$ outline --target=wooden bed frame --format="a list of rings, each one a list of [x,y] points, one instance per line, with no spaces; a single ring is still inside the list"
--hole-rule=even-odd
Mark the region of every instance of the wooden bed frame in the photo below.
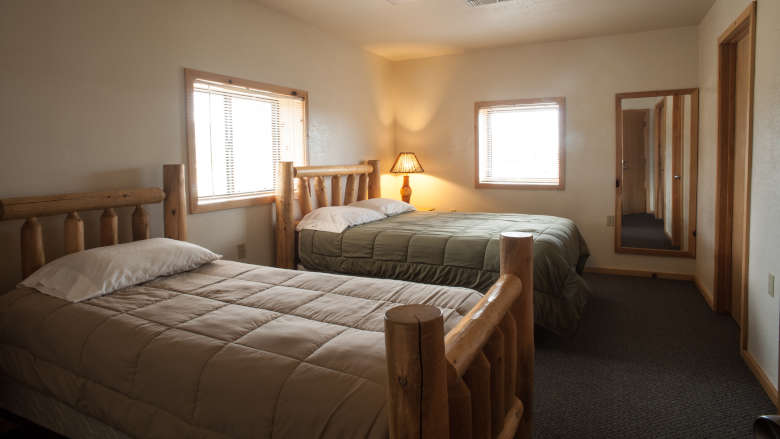
[[[298,199],[301,217],[312,211],[311,189],[309,184],[314,183],[314,193],[318,207],[347,205],[355,201],[381,197],[379,160],[369,160],[357,165],[307,166],[293,166],[293,162],[280,162],[278,174],[279,184],[276,195],[276,266],[283,268],[296,268],[295,211],[295,200]],[[330,205],[326,194],[325,178],[330,179],[331,192]],[[346,186],[342,199],[341,177],[346,177]],[[294,190],[298,179],[298,191]]]
[[[66,194],[49,196],[27,197],[0,199],[0,221],[20,219],[25,219],[21,232],[21,256],[23,277],[27,277],[46,263],[42,227],[36,218],[44,216],[66,215],[64,226],[64,249],[66,254],[82,251],[85,247],[84,232],[84,222],[79,216],[78,211],[103,210],[100,222],[100,246],[113,245],[119,243],[118,228],[118,218],[114,209],[120,207],[137,206],[132,215],[132,228],[133,240],[149,239],[150,235],[149,218],[143,205],[164,202],[164,237],[180,240],[187,240],[185,168],[182,164],[163,165],[163,188],[154,187],[123,190]]]
[[[519,232],[505,232],[500,238],[500,278],[478,303],[445,337],[442,317],[438,308],[427,305],[406,305],[393,308],[386,313],[385,322],[386,355],[388,370],[389,425],[391,438],[532,438],[533,373],[534,369],[533,276],[533,239],[531,234]]]
[[[427,305],[405,305],[390,309],[385,316],[385,339],[387,368],[389,429],[391,438],[531,438],[534,362],[533,285],[533,239],[531,234],[512,232],[502,234],[500,242],[500,278],[465,317],[445,337],[442,314],[438,308]],[[132,219],[134,241],[149,238],[149,219],[143,205],[164,202],[164,233],[167,238],[186,240],[186,193],[184,165],[164,165],[164,187],[19,198],[0,199],[0,220],[25,219],[21,233],[22,270],[25,277],[45,263],[42,228],[36,217],[66,214],[64,244],[66,254],[84,250],[84,223],[78,215],[79,211],[104,210],[100,222],[100,245],[118,244],[118,220],[114,207],[136,206]],[[325,200],[322,176],[347,175],[347,202],[354,191],[355,174],[359,180],[358,199],[379,196],[378,162],[372,161],[364,165],[333,167],[293,167],[291,163],[283,163],[281,168],[282,182],[278,202],[283,208],[282,232],[292,233],[292,178],[304,178],[301,193],[308,194],[308,178],[314,178],[318,203]],[[312,207],[301,197],[303,212]],[[340,195],[338,182],[332,192]],[[335,205],[342,200],[334,195]]]

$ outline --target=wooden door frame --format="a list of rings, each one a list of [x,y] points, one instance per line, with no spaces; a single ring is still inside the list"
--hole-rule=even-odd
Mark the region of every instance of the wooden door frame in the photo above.
[[[672,246],[682,247],[684,220],[684,211],[683,207],[684,197],[684,186],[682,178],[684,174],[684,129],[683,127],[685,118],[684,111],[684,100],[682,96],[678,95],[673,97],[672,124],[671,173],[672,177],[671,182],[672,214],[670,219],[672,232],[671,239]],[[681,178],[674,178],[679,175]]]
[[[666,99],[664,98],[657,103],[654,108],[654,132],[655,142],[654,161],[656,165],[654,170],[655,196],[654,204],[655,208],[654,215],[656,219],[663,219],[665,209],[663,191],[665,191],[661,171],[665,164],[663,164],[664,155],[662,146],[665,147],[666,125],[666,108],[665,103]]]
[[[743,252],[741,292],[740,335],[740,349],[744,352],[747,348],[748,326],[748,316],[747,307],[750,227],[750,205],[753,129],[756,12],[756,2],[752,2],[728,28],[723,32],[718,40],[718,134],[715,212],[715,236],[714,251],[715,255],[714,286],[714,308],[720,312],[729,312],[731,297],[731,275],[733,208],[734,125],[734,104],[736,61],[736,43],[743,38],[748,38],[749,61],[748,66],[748,109],[745,175],[746,180],[744,208],[745,215]]]
[[[696,258],[697,192],[698,166],[699,92],[698,88],[659,90],[637,92],[617,93],[615,99],[616,132],[615,217],[614,252],[619,253],[679,257]],[[621,245],[622,221],[621,215],[622,207],[622,99],[669,96],[677,95],[691,95],[690,148],[690,179],[689,218],[687,230],[688,246],[686,250],[655,249],[625,247]]]

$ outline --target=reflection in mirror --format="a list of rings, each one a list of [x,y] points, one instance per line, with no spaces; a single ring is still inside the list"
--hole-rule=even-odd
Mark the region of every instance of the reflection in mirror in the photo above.
[[[628,93],[617,95],[618,175],[616,198],[616,251],[622,252],[687,256],[695,256],[695,196],[698,131],[698,89]]]

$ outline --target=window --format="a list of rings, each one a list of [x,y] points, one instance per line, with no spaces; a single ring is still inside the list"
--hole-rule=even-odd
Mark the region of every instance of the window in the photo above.
[[[292,161],[298,166],[306,163],[306,93],[299,91],[255,82],[187,69],[185,73],[187,92],[187,133],[189,149],[190,211],[194,213],[267,203],[273,201],[279,161]]]
[[[476,188],[564,189],[565,126],[565,98],[560,98],[529,99],[494,102],[478,102],[475,107],[476,111],[476,149],[477,163]]]

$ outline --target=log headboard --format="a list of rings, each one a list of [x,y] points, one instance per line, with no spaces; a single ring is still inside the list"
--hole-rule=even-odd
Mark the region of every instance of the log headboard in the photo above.
[[[120,190],[64,194],[57,195],[0,199],[0,221],[20,219],[25,219],[21,232],[21,256],[23,277],[27,277],[46,263],[42,227],[36,218],[44,216],[66,215],[64,226],[64,249],[66,254],[82,251],[85,247],[84,232],[84,223],[77,212],[81,211],[104,210],[100,220],[100,246],[113,245],[118,243],[118,218],[114,209],[120,207],[137,206],[132,215],[132,228],[133,240],[149,239],[150,235],[149,218],[143,205],[164,202],[164,237],[180,240],[187,240],[185,168],[182,164],[163,165],[163,188],[155,187]]]
[[[279,167],[276,200],[276,266],[283,268],[294,268],[296,259],[295,236],[295,199],[297,198],[302,216],[312,211],[312,191],[310,186],[313,181],[315,199],[317,207],[348,205],[353,202],[373,198],[377,198],[381,196],[379,160],[367,160],[363,164],[353,165],[306,166],[293,166],[293,162],[281,162]],[[329,179],[331,190],[330,205],[325,188],[325,179]],[[342,176],[347,180],[342,199]],[[297,192],[295,188],[296,178],[299,184]]]

